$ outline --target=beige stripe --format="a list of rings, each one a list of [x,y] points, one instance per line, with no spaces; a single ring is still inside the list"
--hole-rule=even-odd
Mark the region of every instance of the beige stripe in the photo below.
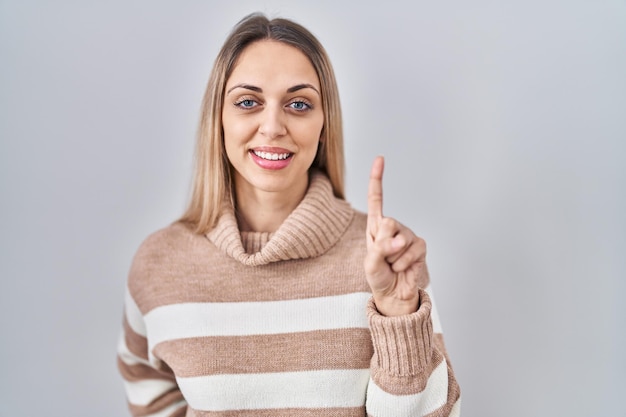
[[[160,370],[140,364],[133,365],[129,365],[119,358],[118,357],[117,363],[119,371],[124,379],[129,382],[135,382],[147,379],[159,379],[175,381],[173,374],[164,370]]]
[[[312,269],[305,263],[295,261],[288,264],[272,265],[257,268],[253,276],[237,273],[237,267],[231,259],[212,259],[209,255],[208,260],[219,265],[214,265],[215,271],[208,274],[200,271],[208,269],[206,265],[192,265],[186,264],[168,265],[165,271],[154,271],[150,274],[155,282],[161,282],[158,287],[151,286],[142,280],[133,281],[137,285],[131,285],[131,291],[144,314],[158,306],[188,302],[228,302],[285,300],[340,295],[352,292],[370,292],[369,288],[362,274],[350,274],[350,270],[360,270],[360,265],[357,267],[344,260],[344,265],[333,262]],[[167,269],[178,268],[180,273],[175,277],[167,276]],[[320,282],[320,276],[327,277]]]
[[[148,343],[146,338],[140,335],[133,330],[124,316],[123,322],[124,338],[126,345],[129,351],[136,356],[145,360],[148,360]]]
[[[204,251],[188,262],[174,262],[152,271],[145,277],[150,279],[139,279],[129,282],[130,291],[144,315],[153,309],[162,305],[185,303],[219,302],[274,301],[332,296],[356,292],[370,292],[362,270],[363,258],[344,252],[333,255],[336,259],[312,267],[312,263],[300,261],[288,261],[255,268],[244,267],[236,261],[210,251]],[[150,283],[159,282],[158,287]]]
[[[288,372],[306,370],[350,369],[368,369],[373,351],[368,329],[341,329],[333,330],[283,334],[233,337],[207,337],[175,340],[161,343],[154,348],[155,355],[169,364],[178,377],[189,377],[222,374]],[[180,352],[196,352],[202,356],[184,354]]]
[[[365,417],[365,407],[357,407],[355,408],[323,408],[301,409],[303,408],[256,410],[238,410],[222,412],[195,411],[190,416],[197,417]]]

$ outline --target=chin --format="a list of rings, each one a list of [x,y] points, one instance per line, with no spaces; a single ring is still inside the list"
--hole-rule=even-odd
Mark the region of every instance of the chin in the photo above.
[[[239,176],[239,181],[236,182],[252,192],[283,193],[287,196],[295,191],[295,190],[301,182],[295,178],[293,173],[289,173],[285,171],[281,170],[280,171],[252,172],[246,176]],[[298,174],[297,176],[303,175],[305,179],[305,183],[308,184],[308,173],[306,172],[303,174]]]

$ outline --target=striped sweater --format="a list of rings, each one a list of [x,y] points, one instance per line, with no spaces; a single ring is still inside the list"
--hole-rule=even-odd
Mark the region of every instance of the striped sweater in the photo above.
[[[386,318],[376,311],[364,273],[366,216],[334,196],[328,179],[316,173],[303,200],[275,233],[239,232],[233,209],[225,210],[216,227],[206,235],[195,234],[186,226],[178,222],[150,236],[141,244],[131,267],[126,294],[123,333],[118,346],[118,366],[124,380],[130,411],[135,416],[460,416],[460,392],[444,347],[441,329],[428,281],[420,283],[420,307],[415,314]]]

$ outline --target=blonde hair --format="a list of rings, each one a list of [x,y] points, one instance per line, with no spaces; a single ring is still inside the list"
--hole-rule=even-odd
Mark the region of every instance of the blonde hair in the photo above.
[[[344,164],[342,118],[337,84],[330,61],[322,45],[307,29],[292,21],[280,18],[270,20],[262,14],[255,13],[244,18],[233,29],[216,58],[203,99],[196,146],[195,169],[191,199],[188,208],[180,221],[191,224],[197,233],[206,233],[216,225],[224,203],[229,199],[233,203],[234,189],[232,169],[225,152],[222,122],[222,111],[224,104],[225,86],[242,51],[250,44],[262,40],[272,40],[281,42],[297,48],[309,58],[316,72],[320,82],[324,122],[317,154],[311,167],[325,173],[330,180],[335,197],[344,198]]]

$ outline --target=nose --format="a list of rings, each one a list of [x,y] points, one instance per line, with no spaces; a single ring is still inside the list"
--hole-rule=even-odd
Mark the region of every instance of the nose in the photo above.
[[[271,139],[277,138],[286,134],[285,116],[282,107],[278,106],[267,106],[260,115],[259,129],[259,133]]]

